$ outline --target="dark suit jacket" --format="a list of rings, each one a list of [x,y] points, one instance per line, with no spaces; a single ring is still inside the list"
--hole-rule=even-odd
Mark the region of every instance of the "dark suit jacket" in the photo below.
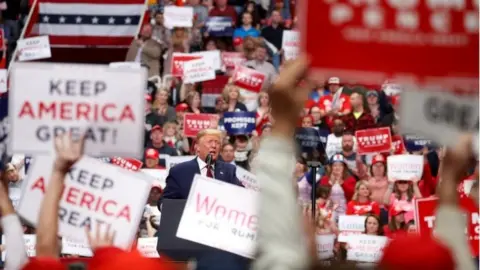
[[[159,209],[160,209],[162,198],[173,199],[187,199],[195,174],[200,174],[200,169],[196,158],[189,161],[178,164],[171,168],[166,180],[166,185],[161,199],[159,200],[158,205]],[[211,250],[202,254],[200,258],[197,258],[197,270],[245,270],[249,269],[249,260],[234,254],[212,248]],[[218,180],[237,185],[243,187],[243,186],[236,176],[236,166],[220,161],[216,161],[214,168],[214,177]]]

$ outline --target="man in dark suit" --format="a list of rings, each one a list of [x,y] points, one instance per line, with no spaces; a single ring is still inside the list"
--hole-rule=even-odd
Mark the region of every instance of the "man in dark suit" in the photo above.
[[[158,206],[161,211],[161,203],[163,198],[172,199],[187,199],[195,174],[198,174],[243,187],[243,186],[236,176],[236,166],[217,160],[221,149],[222,135],[220,131],[211,129],[207,129],[199,132],[196,139],[196,151],[197,157],[189,161],[178,164],[171,168],[166,179],[166,185],[162,197],[158,202]],[[202,254],[197,260],[197,270],[223,270],[227,269],[232,270],[243,270],[249,268],[249,260],[231,253],[215,249],[211,249],[211,251]],[[207,156],[210,155],[212,160],[211,165],[207,165]]]

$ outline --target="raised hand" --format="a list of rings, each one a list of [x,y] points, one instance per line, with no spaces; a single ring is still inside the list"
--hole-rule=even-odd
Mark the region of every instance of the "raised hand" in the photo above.
[[[97,222],[96,226],[95,235],[90,231],[90,228],[86,227],[85,226],[88,242],[92,251],[96,252],[94,251],[100,248],[112,246],[114,242],[115,236],[115,231],[111,229],[111,225],[108,225],[106,230],[104,234],[100,234],[100,228],[101,224]]]
[[[73,164],[79,160],[83,155],[84,149],[85,137],[81,136],[78,140],[73,140],[71,134],[66,133],[56,137],[54,141],[55,146],[56,156],[54,167],[54,170],[62,172],[67,172]]]

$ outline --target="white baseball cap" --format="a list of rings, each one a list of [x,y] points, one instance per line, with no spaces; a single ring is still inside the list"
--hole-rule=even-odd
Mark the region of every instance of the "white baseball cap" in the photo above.
[[[328,84],[340,84],[340,79],[337,77],[330,77],[328,80]]]

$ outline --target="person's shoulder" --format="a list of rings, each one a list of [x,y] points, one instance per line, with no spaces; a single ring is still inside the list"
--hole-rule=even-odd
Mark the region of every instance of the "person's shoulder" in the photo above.
[[[194,164],[195,166],[196,161],[195,157],[194,159],[176,164],[175,166],[170,169],[169,173],[172,174],[172,173],[175,174],[180,172],[184,172],[184,171],[189,169],[193,167]]]
[[[218,160],[217,163],[221,166],[228,170],[236,170],[236,166],[232,164],[224,162],[225,161]]]

